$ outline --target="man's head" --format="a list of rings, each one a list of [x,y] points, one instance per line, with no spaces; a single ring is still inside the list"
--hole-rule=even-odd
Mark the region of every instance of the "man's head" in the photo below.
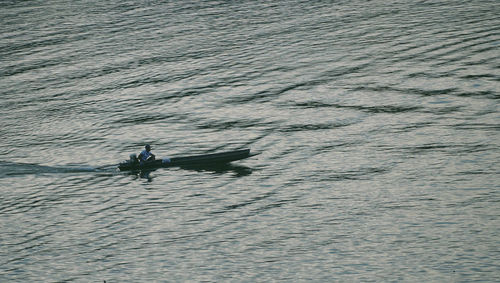
[[[150,152],[149,151],[151,150],[151,146],[148,144],[146,144],[145,147],[146,151]]]

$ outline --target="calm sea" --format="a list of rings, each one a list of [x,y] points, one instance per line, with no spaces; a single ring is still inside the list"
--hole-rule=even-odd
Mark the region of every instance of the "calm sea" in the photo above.
[[[0,282],[240,282],[489,282],[500,281],[500,114],[500,0],[375,1],[145,1],[10,1],[0,2]],[[164,168],[146,174],[119,172],[115,164],[138,152],[149,142],[158,158],[249,148],[260,155],[225,166],[192,169]]]

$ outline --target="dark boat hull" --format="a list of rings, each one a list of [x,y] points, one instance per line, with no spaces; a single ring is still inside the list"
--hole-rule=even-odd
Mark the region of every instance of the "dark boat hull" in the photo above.
[[[161,160],[157,160],[145,163],[142,166],[137,163],[124,162],[119,164],[118,168],[122,171],[131,170],[143,170],[159,168],[165,167],[186,166],[205,166],[226,163],[247,158],[252,156],[254,156],[250,154],[250,149],[246,149],[240,150],[211,154],[198,155],[182,157],[176,157],[170,158],[170,162],[167,162],[165,159]]]

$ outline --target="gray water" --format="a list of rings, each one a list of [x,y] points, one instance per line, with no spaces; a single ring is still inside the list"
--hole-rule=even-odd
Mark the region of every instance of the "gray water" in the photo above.
[[[1,1],[0,6],[0,282],[147,282],[151,281],[238,282],[337,282],[487,282],[500,281],[500,180],[499,176],[500,136],[498,103],[500,96],[500,2],[495,0],[445,1],[28,1]],[[260,155],[228,165],[193,169],[165,168],[146,173],[118,172],[115,165],[150,142],[158,158],[249,148]]]

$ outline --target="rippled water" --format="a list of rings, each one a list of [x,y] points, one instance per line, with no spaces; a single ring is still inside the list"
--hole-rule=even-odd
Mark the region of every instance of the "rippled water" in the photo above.
[[[2,1],[0,12],[0,191],[0,282],[61,281],[98,282],[149,281],[420,281],[463,282],[500,280],[499,134],[500,2],[496,1],[290,1]],[[149,142],[157,156],[175,156],[247,148],[262,154],[227,166],[190,169],[172,168],[141,174],[119,172],[114,165],[140,149]]]

